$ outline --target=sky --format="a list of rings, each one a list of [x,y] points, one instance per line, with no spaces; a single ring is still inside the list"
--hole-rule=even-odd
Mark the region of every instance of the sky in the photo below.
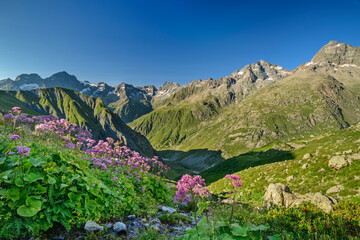
[[[0,79],[15,77],[23,73],[37,73],[44,78],[60,71],[66,71],[81,80],[86,80],[93,83],[106,82],[112,86],[125,82],[136,86],[153,85],[158,87],[167,81],[183,84],[196,79],[217,78],[226,76],[248,64],[256,62],[261,59],[282,66],[287,69],[292,70],[302,63],[310,61],[317,51],[331,40],[348,43],[354,46],[360,46],[360,0],[324,1],[299,1],[185,0],[131,0],[125,1],[97,0],[56,0],[0,0]]]

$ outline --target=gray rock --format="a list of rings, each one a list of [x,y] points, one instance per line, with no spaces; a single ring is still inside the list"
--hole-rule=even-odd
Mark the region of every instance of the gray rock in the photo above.
[[[126,232],[127,230],[127,228],[125,224],[121,222],[116,222],[113,226],[113,230],[117,233],[122,232]]]
[[[310,165],[307,163],[306,163],[300,168],[305,169]]]
[[[286,181],[290,181],[294,179],[295,178],[294,175],[290,175],[292,176],[288,176],[286,179]]]
[[[349,163],[348,162],[347,158],[343,156],[333,156],[329,161],[328,165],[330,168],[334,170],[338,170],[342,168],[347,167]]]
[[[289,207],[295,199],[295,197],[291,192],[289,188],[289,187],[284,184],[280,183],[271,183],[268,187],[268,188],[264,196],[264,202],[265,206],[269,208],[275,206],[282,206]]]
[[[315,193],[311,200],[311,203],[315,205],[324,211],[324,212],[329,213],[330,213],[334,206],[335,205],[337,204],[337,200],[333,198],[327,196],[323,194],[318,192],[319,193]]]
[[[335,193],[337,193],[341,191],[342,190],[344,190],[344,186],[340,185],[336,185],[338,186],[334,186],[330,188],[326,191],[326,194]]]
[[[289,207],[294,207],[299,205],[303,202],[310,202],[318,207],[324,211],[328,213],[333,209],[333,206],[337,204],[337,200],[333,198],[320,193],[313,194],[309,193],[304,195],[293,193],[291,193],[289,187],[284,184],[280,183],[275,184],[271,183],[268,188],[264,196],[264,205],[268,208],[276,206]]]
[[[103,231],[105,229],[103,228],[105,227],[101,226],[95,222],[90,220],[86,222],[84,229],[89,232],[99,231]]]
[[[111,229],[113,225],[112,223],[106,223],[105,226],[107,229]]]
[[[136,215],[130,215],[126,218],[129,220],[134,220],[136,217]]]
[[[164,205],[161,209],[162,211],[166,213],[170,213],[170,214],[175,212],[177,211],[173,208],[165,206]]]
[[[306,153],[303,157],[303,159],[308,159],[313,157],[311,153]]]
[[[154,218],[149,221],[149,225],[160,225],[161,223],[161,222],[158,218]]]

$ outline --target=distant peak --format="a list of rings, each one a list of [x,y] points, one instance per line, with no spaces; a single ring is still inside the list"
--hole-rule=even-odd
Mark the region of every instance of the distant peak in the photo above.
[[[336,64],[351,64],[360,65],[360,47],[355,47],[346,43],[340,43],[337,41],[332,40],[327,44],[320,49],[315,55],[311,61],[311,62],[316,63],[326,63],[330,62]]]
[[[16,77],[15,81],[18,81],[28,79],[42,80],[42,79],[39,75],[35,73],[30,73],[32,74],[22,74]]]

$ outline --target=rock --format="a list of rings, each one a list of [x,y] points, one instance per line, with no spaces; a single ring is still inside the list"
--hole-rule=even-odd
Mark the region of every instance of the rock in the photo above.
[[[161,223],[161,222],[158,218],[154,218],[149,221],[149,225],[160,225]]]
[[[90,220],[86,222],[84,229],[89,232],[99,231],[103,231],[105,229],[103,228],[105,227],[101,226],[95,222]]]
[[[113,229],[116,233],[125,232],[127,231],[127,228],[125,224],[121,222],[117,222],[113,225]]]
[[[320,172],[324,172],[325,170],[326,169],[322,168],[318,171]]]
[[[339,170],[340,169],[348,166],[348,161],[346,157],[342,156],[333,156],[329,161],[328,165],[331,169],[335,170]]]
[[[286,179],[286,181],[290,181],[294,179],[295,178],[294,175],[290,175],[292,176],[288,176]]]
[[[299,205],[303,202],[307,202],[309,201],[324,211],[328,213],[333,209],[333,206],[337,204],[337,200],[331,197],[325,195],[321,193],[312,194],[310,193],[303,195],[295,193],[291,193],[289,187],[284,184],[280,183],[271,183],[268,188],[264,196],[264,205],[268,208],[276,206],[289,207],[295,207]]]
[[[348,157],[353,160],[357,160],[360,159],[360,153],[356,153],[354,154],[348,156]]]
[[[289,187],[284,184],[280,183],[271,183],[268,187],[266,192],[264,196],[264,203],[266,207],[281,206],[288,207],[292,204],[295,199],[295,197],[291,192],[289,188]]]
[[[175,212],[176,212],[176,210],[170,207],[164,206],[161,208],[162,211],[166,213],[166,212],[171,214]]]
[[[315,205],[324,211],[324,212],[329,213],[330,213],[334,206],[335,205],[337,204],[337,200],[333,198],[327,196],[319,192],[314,194],[311,200],[311,203]]]
[[[112,223],[106,223],[105,226],[107,229],[111,229],[113,225]]]
[[[310,153],[306,153],[303,157],[303,159],[308,159],[313,157],[314,156]]]
[[[344,190],[344,186],[340,185],[336,185],[338,186],[334,186],[330,188],[326,191],[326,194],[335,193],[337,193],[341,191],[342,190]]]
[[[159,225],[151,225],[151,228],[156,231],[160,232],[160,228]]]
[[[300,168],[305,169],[310,165],[307,163],[306,163]]]
[[[126,218],[129,220],[134,220],[136,217],[136,215],[130,215]]]
[[[140,220],[142,221],[141,222],[144,224],[148,222],[149,221],[145,218],[144,218]]]

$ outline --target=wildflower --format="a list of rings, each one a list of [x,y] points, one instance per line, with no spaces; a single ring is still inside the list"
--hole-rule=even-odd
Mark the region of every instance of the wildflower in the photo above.
[[[19,107],[13,107],[12,109],[14,113],[20,113],[21,112],[21,108]]]
[[[16,153],[14,152],[9,152],[8,155],[14,155]]]
[[[234,188],[240,188],[242,185],[242,181],[240,180],[240,176],[236,175],[231,175],[229,174],[225,176],[225,178],[232,179],[232,184]]]
[[[10,141],[11,140],[21,139],[22,138],[18,135],[13,135],[10,137]]]
[[[95,184],[92,184],[92,187],[95,187]]]
[[[28,156],[29,156],[29,153],[30,149],[28,147],[24,146],[16,146],[16,148],[18,152],[19,155]]]

